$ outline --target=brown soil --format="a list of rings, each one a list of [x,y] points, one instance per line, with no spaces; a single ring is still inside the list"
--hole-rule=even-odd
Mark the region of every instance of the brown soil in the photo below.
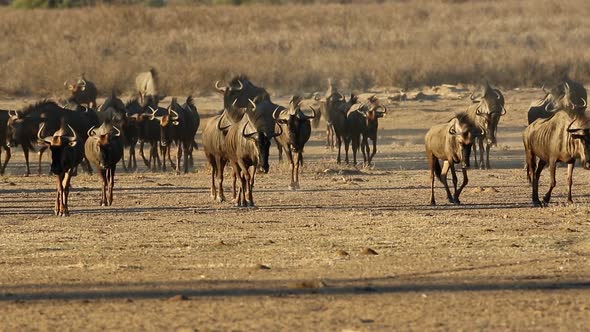
[[[508,114],[502,118],[498,132],[499,144],[492,150],[492,170],[469,170],[470,183],[462,195],[462,207],[448,204],[438,183],[436,191],[438,207],[428,206],[429,182],[423,150],[423,136],[430,125],[448,120],[454,111],[464,109],[469,101],[452,96],[396,102],[380,124],[379,150],[374,168],[350,172],[354,166],[337,166],[334,153],[324,148],[324,124],[314,132],[306,150],[300,191],[288,191],[288,165],[278,163],[272,147],[271,172],[257,176],[254,198],[258,207],[247,209],[212,202],[209,196],[209,174],[201,151],[195,152],[196,168],[191,174],[151,173],[142,165],[137,173],[117,173],[114,207],[99,207],[98,177],[81,174],[74,179],[69,218],[53,217],[54,179],[46,175],[23,177],[22,153],[18,149],[0,183],[0,330],[295,330],[299,331],[438,330],[586,330],[590,324],[590,218],[589,173],[579,168],[574,173],[574,205],[566,205],[565,168],[558,168],[558,184],[549,208],[533,209],[523,164],[521,133],[525,126],[527,105],[542,94],[538,90],[506,91]],[[204,116],[220,106],[219,99],[197,99]],[[1,106],[19,106],[20,101],[7,101]],[[547,176],[544,172],[541,192],[547,189]]]

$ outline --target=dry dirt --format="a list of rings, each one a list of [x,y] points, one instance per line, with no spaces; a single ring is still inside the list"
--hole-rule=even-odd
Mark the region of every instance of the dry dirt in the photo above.
[[[272,147],[271,172],[257,176],[254,197],[258,207],[245,209],[212,202],[209,197],[209,175],[201,150],[195,153],[196,169],[188,175],[148,172],[142,164],[138,173],[117,173],[114,207],[99,207],[98,177],[81,174],[73,180],[69,218],[53,217],[54,179],[48,175],[24,177],[22,152],[17,149],[4,177],[0,177],[0,330],[295,330],[299,331],[446,330],[588,330],[590,325],[590,177],[588,172],[578,167],[574,173],[574,205],[565,205],[565,168],[558,168],[558,183],[551,206],[543,209],[533,208],[523,166],[522,131],[525,127],[527,104],[543,94],[538,90],[506,91],[508,114],[502,118],[498,131],[499,145],[492,150],[492,170],[469,170],[470,182],[462,196],[462,207],[445,203],[443,189],[437,184],[438,207],[428,206],[429,182],[423,150],[423,135],[432,124],[443,122],[468,105],[467,92],[445,87],[418,95],[419,99],[390,103],[390,113],[380,122],[379,149],[373,170],[336,165],[335,153],[324,148],[324,130],[316,129],[306,149],[300,191],[288,191],[288,166],[277,162],[276,150]],[[196,99],[203,115],[211,114],[221,103],[218,96]],[[0,107],[20,106],[24,100],[4,100]],[[547,189],[547,176],[544,172],[541,192]],[[285,104],[288,96],[274,99]]]

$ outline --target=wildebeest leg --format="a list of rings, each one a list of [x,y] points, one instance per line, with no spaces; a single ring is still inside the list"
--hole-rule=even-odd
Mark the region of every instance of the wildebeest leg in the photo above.
[[[108,184],[108,197],[107,205],[110,206],[112,205],[113,197],[114,182],[115,174],[116,167],[111,168],[113,169],[108,169],[107,174],[109,183]]]
[[[373,140],[372,138],[372,143],[373,147],[368,162],[370,166],[372,164],[372,160],[376,153],[377,138],[376,136]]]
[[[345,150],[345,163],[347,164],[349,163],[348,152],[349,152],[350,138],[344,138]]]
[[[42,158],[43,154],[47,148],[48,147],[44,145],[39,149],[38,154],[38,175],[41,176],[42,170],[42,165],[41,167],[42,162]],[[24,158],[28,158],[28,153],[26,153]],[[27,163],[28,165],[28,160]]]
[[[103,168],[102,167],[99,171],[101,182],[101,195],[100,206],[106,206],[107,204],[106,196],[107,186],[107,170]]]
[[[56,176],[57,183],[56,194],[57,192],[54,213],[58,217],[61,210],[62,194],[63,190],[62,185],[62,179],[63,175],[61,174]]]
[[[455,203],[454,200],[453,196],[448,185],[447,178],[447,174],[449,170],[450,166],[450,164],[446,159],[443,163],[442,172],[441,170],[440,180],[443,184],[447,194],[447,197],[450,203]]]
[[[177,165],[172,161],[170,153],[171,149],[171,146],[168,146],[167,151],[167,157],[169,161],[172,168],[175,169],[178,167],[179,169],[180,165],[179,164]],[[163,155],[163,158],[166,158],[166,155]],[[181,158],[178,156],[178,152],[177,154],[177,158]]]
[[[248,169],[246,169],[247,179],[247,184],[248,194],[247,198],[248,206],[252,207],[256,206],[253,200],[253,190],[257,168],[258,167],[252,167],[252,171],[251,175]]]
[[[68,202],[70,187],[71,176],[72,178],[71,170],[67,170],[69,171],[66,171],[63,177],[62,184],[62,199],[63,201],[62,206],[62,210],[60,211],[60,215],[63,216],[69,216]]]
[[[359,136],[355,135],[356,136],[352,137],[352,147],[353,161],[353,165],[355,165],[356,167],[357,161],[357,153],[359,149],[360,143],[359,144],[360,139]]]
[[[556,160],[550,160],[549,162],[550,182],[550,186],[548,191],[545,195],[543,200],[546,206],[550,201],[552,191],[556,185],[556,176],[555,178],[556,170]]]
[[[568,202],[569,204],[573,204],[572,196],[571,192],[573,181],[573,172],[575,164],[576,163],[569,163],[568,166],[567,176],[568,194]]]
[[[22,146],[23,150],[26,164],[26,169],[25,176],[29,176],[30,175],[29,158],[29,148],[25,146]]]
[[[129,151],[128,168],[129,170],[133,170],[136,169],[135,144],[131,144],[129,147]]]
[[[217,170],[216,172],[218,183],[218,193],[216,198],[219,203],[225,201],[224,190],[223,191],[224,169],[227,162],[226,160],[220,157],[216,157]],[[234,188],[235,186],[235,178],[234,180]],[[234,196],[235,198],[235,194],[234,192]]]
[[[477,143],[478,137],[475,137],[475,141],[477,141],[472,144],[472,152],[474,156],[475,169],[476,168],[478,167],[477,148]]]
[[[150,161],[147,160],[144,154],[143,148],[144,146],[144,141],[142,140],[139,145],[139,154],[142,159],[144,162],[145,165],[149,170],[151,167],[150,163],[151,159],[151,155],[150,157]]]
[[[235,170],[232,165],[232,170],[231,174],[232,178],[232,193],[233,199],[232,197],[232,202],[237,202],[237,192],[236,185],[237,177],[238,175],[236,170]]]
[[[121,158],[122,168],[123,166],[123,171],[127,172],[127,167],[125,161],[124,155],[125,153],[124,154],[125,149],[122,150]]]
[[[479,148],[479,152],[480,156],[479,165],[476,164],[477,167],[478,165],[480,169],[485,169],[484,158],[484,140],[483,138],[479,138],[478,137],[477,142]]]
[[[163,171],[166,171],[166,152],[169,148],[169,146],[165,145],[167,146],[160,145],[160,153],[163,157],[161,165]],[[158,168],[160,165],[160,163],[158,163]],[[157,148],[156,151],[157,153]]]
[[[180,166],[181,166],[180,162],[182,155],[183,151],[182,150],[182,143],[180,142],[178,142],[177,146],[176,165],[176,174],[179,175],[180,173]],[[186,156],[184,156],[185,158],[185,167],[186,165]]]
[[[459,198],[459,197],[461,193],[464,188],[468,183],[467,169],[462,167],[463,181],[461,185],[458,190],[455,191],[454,199],[456,204],[461,204]],[[453,167],[453,172],[455,171]]]
[[[283,147],[281,146],[275,136],[274,140],[277,146],[278,154],[278,161],[281,162],[282,160]]]
[[[215,179],[216,181],[217,168],[216,159],[217,159],[214,155],[208,154],[206,156],[209,163],[211,167],[211,180],[210,195],[211,199],[215,200],[217,195],[216,184]]]
[[[190,150],[192,145],[192,141],[188,141],[188,142],[182,142],[184,154],[184,173],[187,174],[188,172],[189,164],[189,160]]]
[[[331,135],[331,127],[329,123],[327,123],[326,128],[326,149],[328,149],[328,148],[332,150],[333,148],[333,141],[331,145],[331,141],[330,141],[332,136]]]
[[[300,188],[299,181],[299,175],[300,161],[302,158],[302,152],[300,151],[296,151],[295,153],[294,168],[295,168],[294,175],[295,176],[294,181],[294,187],[295,189],[299,189]]]
[[[457,190],[458,180],[455,170],[454,163],[449,163],[449,167],[451,171],[452,180],[453,184],[454,192],[458,191]]]
[[[296,185],[294,171],[295,173],[295,162],[293,156],[293,152],[290,148],[286,148],[288,149],[285,149],[288,162],[289,162],[291,174],[290,181],[291,179],[288,189],[292,190],[296,190]],[[297,155],[297,153],[294,154]]]
[[[490,151],[491,147],[491,144],[487,144],[486,142],[486,167],[487,169],[491,169],[489,158]]]
[[[434,193],[434,189],[435,177],[439,176],[438,175],[437,169],[438,170],[440,171],[440,165],[437,158],[433,156],[430,152],[427,155],[427,160],[429,165],[431,180],[431,190],[430,201],[430,205],[436,205]]]
[[[534,206],[541,207],[544,205],[540,202],[538,194],[538,190],[540,177],[542,171],[546,164],[545,160],[539,159],[533,178],[532,198]]]
[[[340,136],[336,135],[336,143],[338,146],[337,164],[340,164],[341,162],[341,150],[342,140]]]
[[[5,159],[3,164],[1,168],[0,169],[0,175],[2,175],[6,172],[5,171],[7,164],[11,157],[11,149],[5,146],[3,147],[5,150]]]

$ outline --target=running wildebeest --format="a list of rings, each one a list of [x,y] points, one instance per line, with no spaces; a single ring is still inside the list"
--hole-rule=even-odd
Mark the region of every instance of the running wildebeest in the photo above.
[[[231,164],[235,175],[240,181],[240,187],[236,199],[236,206],[254,206],[252,191],[254,186],[256,171],[260,167],[265,174],[269,171],[269,165],[268,160],[270,144],[273,137],[279,136],[281,132],[275,133],[275,122],[271,115],[272,121],[268,121],[268,112],[265,111],[267,107],[271,106],[271,103],[267,101],[257,104],[252,101],[250,101],[254,107],[246,111],[241,121],[229,127],[225,140],[225,152]]]
[[[85,155],[88,161],[92,163],[97,169],[102,182],[100,206],[108,206],[112,205],[113,197],[113,193],[116,165],[121,159],[123,152],[123,144],[120,130],[107,121],[97,128],[91,128],[88,132],[88,138],[85,143]]]
[[[82,160],[84,156],[84,143],[78,137],[75,130],[62,117],[60,128],[49,136],[45,136],[45,131],[46,123],[42,123],[38,131],[37,136],[39,143],[44,144],[50,148],[52,161],[51,166],[51,172],[57,176],[57,194],[55,207],[54,211],[57,216],[69,216],[68,203],[68,199],[71,179],[75,174],[75,170]]]
[[[505,102],[502,94],[498,89],[492,88],[487,82],[483,89],[481,98],[477,99],[472,94],[470,99],[473,104],[468,108],[467,113],[472,121],[476,124],[481,134],[475,137],[475,141],[473,145],[473,150],[475,161],[475,167],[491,169],[489,158],[490,150],[491,146],[496,144],[497,140],[496,135],[497,129],[501,116],[506,115],[506,110],[504,106]],[[477,150],[478,146],[480,158],[478,162]],[[484,142],[485,144],[485,164],[484,161]]]
[[[300,188],[299,183],[299,168],[303,163],[303,152],[304,146],[310,138],[311,132],[311,125],[310,120],[317,116],[316,110],[310,106],[313,116],[305,115],[301,109],[301,103],[302,99],[298,96],[293,96],[288,109],[280,111],[277,117],[277,126],[280,126],[282,134],[275,137],[279,153],[279,160],[282,160],[282,151],[284,150],[291,167],[291,181],[289,185],[289,189],[294,190]]]
[[[563,162],[568,164],[567,176],[568,192],[568,203],[573,203],[571,191],[573,181],[572,176],[576,159],[580,159],[585,169],[590,169],[590,130],[588,126],[588,120],[584,114],[576,114],[572,117],[566,111],[560,110],[547,119],[537,119],[524,130],[523,137],[526,157],[527,177],[532,186],[532,199],[534,206],[541,207],[545,206],[549,203],[552,191],[556,184],[555,175],[557,162]],[[549,166],[550,178],[550,186],[548,191],[541,202],[538,195],[539,178],[543,169],[547,165]]]
[[[64,82],[64,86],[69,92],[70,90],[71,95],[68,99],[68,102],[74,103],[80,105],[85,105],[91,108],[96,109],[97,104],[96,100],[98,92],[96,86],[93,82],[87,80],[82,73],[78,79],[73,83],[68,80]]]
[[[474,137],[477,133],[477,128],[466,113],[461,112],[448,122],[443,124],[436,125],[430,128],[425,137],[425,142],[426,154],[429,166],[431,179],[431,186],[430,205],[436,205],[434,194],[434,187],[435,177],[439,179],[444,186],[449,202],[455,204],[460,204],[459,195],[468,182],[467,169],[469,166],[469,151],[473,142]],[[458,183],[454,163],[460,163],[463,175],[463,182],[459,188],[456,187]],[[447,182],[447,174],[450,169],[451,172],[454,190],[452,195]],[[439,160],[443,161],[442,170]]]

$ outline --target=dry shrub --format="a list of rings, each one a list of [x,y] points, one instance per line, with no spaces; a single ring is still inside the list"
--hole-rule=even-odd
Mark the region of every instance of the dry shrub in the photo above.
[[[410,87],[446,83],[481,83],[484,79],[504,87],[550,84],[565,74],[586,82],[590,76],[590,20],[590,8],[583,0],[563,1],[469,1],[415,0],[380,4],[324,5],[174,6],[163,8],[128,7],[104,7],[63,10],[0,10],[1,51],[0,56],[0,94],[63,95],[63,81],[82,72],[95,81],[104,95],[112,90],[132,92],[134,75],[153,66],[159,70],[167,94],[210,93],[215,79],[229,79],[233,74],[244,72],[256,82],[274,91],[289,93],[324,89],[328,76],[338,80],[342,86],[357,90],[378,86]]]

